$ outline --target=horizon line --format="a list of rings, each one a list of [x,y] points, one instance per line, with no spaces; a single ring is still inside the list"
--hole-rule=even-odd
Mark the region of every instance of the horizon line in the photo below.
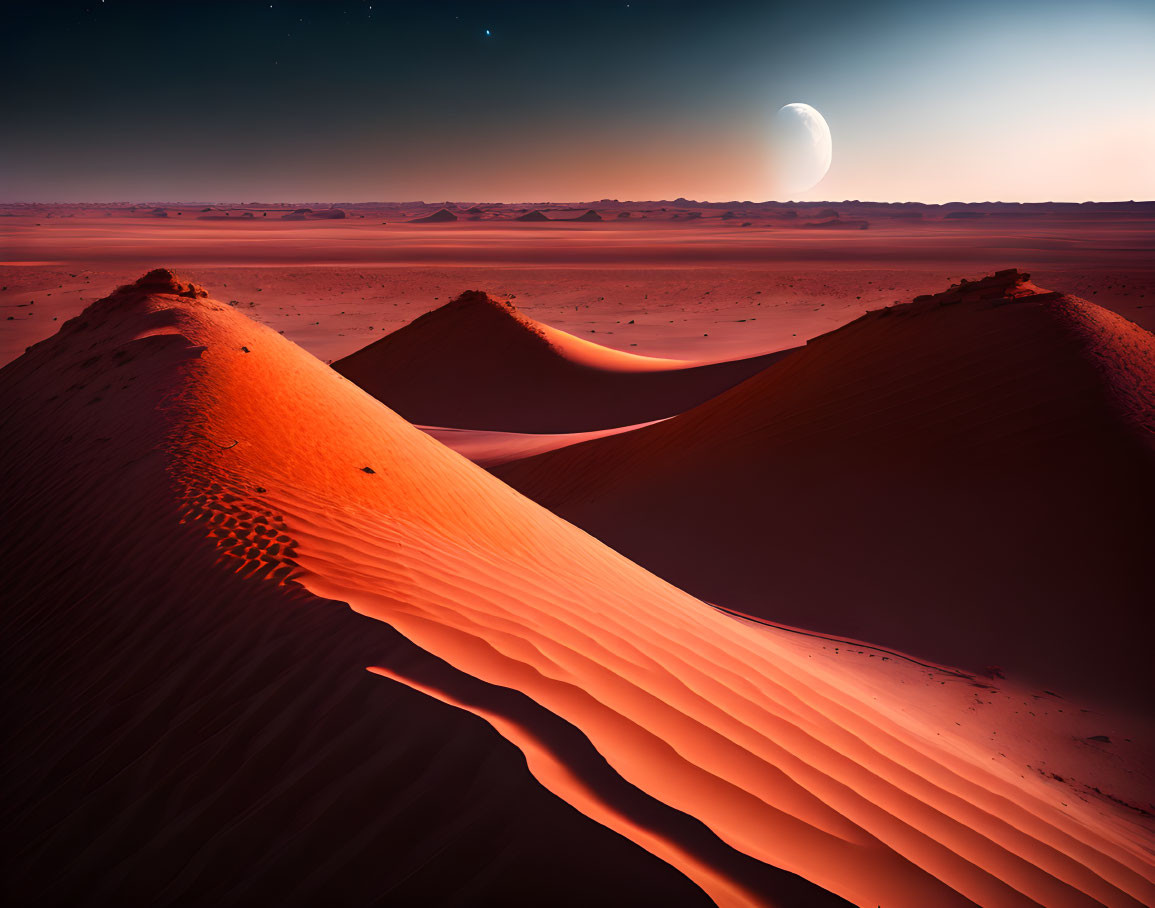
[[[623,200],[606,198],[586,201],[554,200],[510,200],[506,201],[461,199],[436,201],[414,200],[364,200],[358,201],[338,199],[283,200],[274,201],[264,200],[202,199],[168,200],[148,199],[139,200],[127,199],[103,200],[75,199],[63,201],[25,200],[0,200],[0,207],[43,206],[158,206],[229,205],[247,207],[265,205],[288,206],[315,205],[373,207],[490,205],[494,206],[607,207],[615,206],[662,205],[681,207],[739,205],[774,205],[807,206],[841,204],[936,207],[979,205],[1006,205],[1010,206],[1047,205],[1079,206],[1084,205],[1155,205],[1155,199],[1119,199],[1074,201],[1054,200],[1011,201],[993,199],[974,201],[953,200],[942,202],[928,202],[915,200],[889,201],[862,199],[776,200],[700,200],[681,198]]]

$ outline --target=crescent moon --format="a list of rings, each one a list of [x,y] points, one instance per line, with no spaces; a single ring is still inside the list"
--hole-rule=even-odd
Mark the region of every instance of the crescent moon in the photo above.
[[[807,191],[817,185],[826,175],[832,163],[832,138],[829,126],[820,112],[807,103],[795,102],[783,106],[775,113],[772,136],[775,182],[780,188],[795,192]]]

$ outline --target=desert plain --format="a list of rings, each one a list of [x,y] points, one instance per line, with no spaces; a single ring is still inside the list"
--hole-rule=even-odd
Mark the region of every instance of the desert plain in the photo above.
[[[1089,298],[1151,330],[1155,327],[1155,233],[1152,204],[1014,205],[712,204],[658,202],[597,208],[604,221],[567,223],[592,205],[487,205],[481,214],[454,205],[456,221],[413,224],[444,205],[324,206],[10,206],[0,210],[0,237],[5,251],[0,296],[4,319],[0,359],[8,361],[87,304],[159,263],[186,271],[322,359],[337,360],[469,288],[516,302],[540,321],[615,349],[698,360],[733,358],[789,348],[874,309],[1009,266],[1029,272],[1042,285]],[[342,219],[285,220],[298,207],[340,211]],[[536,210],[558,221],[516,221]]]
[[[11,672],[13,758],[4,779],[9,886],[28,904],[591,904],[850,905],[1147,905],[1155,901],[1151,639],[1155,513],[1155,204],[702,204],[681,200],[654,203],[25,205],[0,208],[0,332],[6,573],[5,662]]]

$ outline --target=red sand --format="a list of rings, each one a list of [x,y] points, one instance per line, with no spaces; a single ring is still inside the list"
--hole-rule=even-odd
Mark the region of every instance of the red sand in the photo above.
[[[1013,213],[973,220],[943,221],[943,209],[915,207],[922,218],[910,219],[904,206],[835,205],[841,216],[869,219],[870,230],[807,230],[799,226],[823,212],[801,208],[795,221],[775,209],[748,211],[753,227],[721,218],[727,209],[701,208],[696,220],[683,208],[657,203],[633,208],[631,219],[588,224],[522,223],[491,219],[439,225],[407,225],[398,222],[436,208],[351,209],[345,221],[280,221],[276,212],[247,219],[200,221],[199,207],[169,208],[169,218],[152,218],[150,212],[53,206],[0,209],[0,363],[9,361],[56,329],[113,286],[130,281],[160,262],[187,268],[216,292],[328,362],[348,355],[474,286],[499,299],[512,298],[529,317],[577,336],[629,352],[699,361],[721,361],[792,347],[878,308],[989,270],[1021,266],[1047,287],[1091,300],[1155,331],[1155,219],[1149,206],[1010,206]]]
[[[1077,298],[1040,294],[1010,301],[1001,298],[1034,290],[995,278],[957,293],[878,311],[821,338],[729,392],[672,420],[495,468],[499,477],[661,576],[706,600],[787,624],[879,641],[927,658],[980,670],[993,665],[1050,689],[1151,707],[1149,642],[1155,581],[1150,562],[1155,540],[1155,337],[1118,316]]]
[[[598,345],[537,322],[524,315],[511,302],[495,300],[483,292],[471,291],[365,348],[333,364],[334,369],[410,421],[424,425],[521,433],[565,433],[590,432],[642,423],[673,416],[703,402],[777,361],[783,354],[771,354],[728,362],[705,364],[641,356]]]
[[[452,860],[422,876],[438,900],[515,899],[528,887],[552,905],[589,884],[617,894],[613,867],[637,867],[635,903],[685,904],[678,879],[690,878],[719,905],[823,904],[822,888],[859,905],[1139,905],[1155,899],[1150,829],[1132,802],[1148,784],[1122,746],[1105,758],[1089,740],[1104,716],[1031,708],[1030,694],[877,653],[735,620],[672,588],[442,446],[270,329],[159,275],[92,308],[55,338],[3,370],[6,512],[17,526],[4,639],[15,641],[21,762],[9,777],[31,822],[19,872],[40,894],[157,892],[266,901],[269,890],[325,892],[377,883],[382,896],[407,883],[404,871],[449,847]],[[552,815],[495,741],[435,701],[477,714],[518,747],[541,784],[620,837],[607,841],[573,812]],[[414,745],[442,733],[452,725],[455,747],[424,766]],[[379,692],[375,697],[351,669],[371,648]],[[483,858],[503,815],[501,864]],[[463,790],[460,775],[470,764],[490,775]],[[478,873],[457,874],[464,847]],[[636,845],[685,875],[672,876]]]
[[[596,431],[568,433],[517,433],[483,430],[475,430],[418,425],[417,427],[480,466],[489,468],[593,439],[633,430],[649,423]]]

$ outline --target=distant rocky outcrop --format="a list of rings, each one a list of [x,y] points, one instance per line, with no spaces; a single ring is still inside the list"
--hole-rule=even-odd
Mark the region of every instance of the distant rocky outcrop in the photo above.
[[[437,211],[426,216],[413,219],[408,223],[443,223],[454,222],[458,220],[458,216],[446,208],[442,208]]]
[[[586,222],[599,222],[603,220],[602,216],[593,209],[589,209],[584,213],[574,218],[568,219],[567,220]]]
[[[285,220],[296,221],[318,219],[324,220],[331,219],[343,219],[348,216],[344,210],[337,208],[315,210],[307,208],[297,209],[287,214],[282,215],[281,219]]]
[[[551,220],[541,210],[533,210],[514,218],[515,221],[530,222],[541,222]]]
[[[868,229],[869,223],[864,220],[842,219],[836,217],[825,221],[805,223],[798,226],[810,229]]]

